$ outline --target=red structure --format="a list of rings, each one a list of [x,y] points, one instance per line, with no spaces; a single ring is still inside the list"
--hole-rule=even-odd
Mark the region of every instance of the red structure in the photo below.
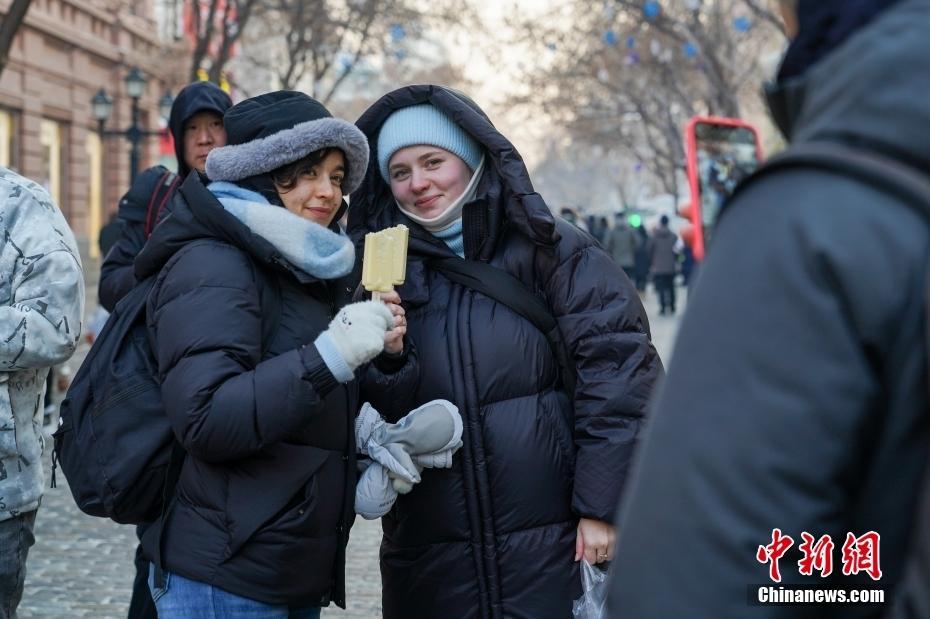
[[[687,163],[687,173],[691,197],[691,203],[686,213],[693,225],[693,240],[692,249],[696,260],[701,261],[705,256],[705,246],[701,199],[701,190],[698,165],[696,130],[698,125],[703,124],[722,127],[741,128],[749,130],[755,138],[756,154],[757,161],[761,164],[763,157],[759,133],[755,126],[740,119],[708,116],[696,116],[689,120],[685,129],[685,147]]]

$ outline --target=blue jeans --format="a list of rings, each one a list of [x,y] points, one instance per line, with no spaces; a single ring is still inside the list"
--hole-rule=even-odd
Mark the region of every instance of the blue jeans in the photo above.
[[[238,596],[213,586],[185,578],[175,573],[165,572],[163,588],[156,588],[154,584],[154,565],[149,571],[149,587],[160,619],[319,619],[321,610],[319,606],[294,609],[284,605],[269,604]]]

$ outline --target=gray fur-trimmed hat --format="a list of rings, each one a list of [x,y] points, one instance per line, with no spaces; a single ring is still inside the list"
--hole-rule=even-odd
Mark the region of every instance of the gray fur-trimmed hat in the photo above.
[[[231,107],[224,115],[224,124],[227,134],[227,145],[211,151],[206,160],[206,174],[213,181],[235,181],[270,172],[322,148],[338,148],[345,154],[347,169],[343,184],[343,193],[348,194],[357,189],[366,173],[369,151],[367,139],[356,126],[344,120],[334,118],[322,104],[305,94],[294,91],[276,91],[247,99]]]

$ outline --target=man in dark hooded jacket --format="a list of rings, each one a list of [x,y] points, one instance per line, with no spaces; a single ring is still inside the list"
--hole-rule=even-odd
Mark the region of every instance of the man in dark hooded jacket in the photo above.
[[[157,223],[164,219],[170,211],[171,199],[176,189],[191,170],[204,171],[206,156],[212,149],[227,144],[222,116],[232,103],[228,94],[211,82],[194,82],[180,91],[172,106],[168,127],[174,140],[178,171],[176,176],[163,166],[155,166],[140,173],[119,203],[118,219],[121,227],[119,239],[107,254],[102,265],[98,290],[100,304],[111,312],[116,304],[134,285],[133,261]]]
[[[157,223],[165,218],[170,211],[173,196],[181,181],[193,170],[203,172],[207,155],[212,149],[226,145],[226,134],[223,124],[223,114],[232,104],[230,96],[214,84],[209,82],[195,82],[182,89],[173,103],[169,120],[169,128],[174,139],[178,170],[177,176],[162,166],[155,166],[140,173],[119,203],[118,220],[121,227],[119,238],[106,255],[102,265],[98,289],[100,304],[110,312],[116,305],[135,285],[134,261]],[[137,572],[128,616],[132,619],[150,619],[156,616],[147,583],[148,563],[139,545],[135,560]],[[145,529],[145,525],[138,527],[140,540]]]
[[[918,503],[930,447],[927,383],[926,315],[930,233],[926,220],[913,205],[856,177],[809,166],[774,169],[742,189],[727,207],[684,319],[664,390],[656,402],[653,420],[635,464],[630,492],[625,495],[608,603],[611,617],[880,617],[889,605],[847,604],[796,606],[758,605],[761,586],[882,587],[886,602],[899,592],[915,610],[928,585],[906,572],[908,553],[917,539]],[[919,170],[930,170],[930,65],[926,61],[930,8],[929,0],[803,0],[782,3],[793,40],[770,95],[773,115],[794,146],[826,141],[886,157]],[[821,555],[832,559],[832,574],[801,576],[805,533],[817,540],[828,534],[835,546]],[[868,557],[867,533],[877,532],[870,570],[857,571]],[[775,556],[788,547],[779,565],[780,584],[770,578]],[[792,538],[793,545],[774,545],[775,529]]]

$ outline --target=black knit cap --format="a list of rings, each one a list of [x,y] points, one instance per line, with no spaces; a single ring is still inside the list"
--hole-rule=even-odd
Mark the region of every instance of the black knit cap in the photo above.
[[[359,186],[366,170],[369,152],[368,140],[355,125],[332,116],[323,105],[304,93],[293,91],[275,91],[247,99],[230,108],[223,118],[227,136],[227,145],[211,150],[205,165],[207,175],[211,180],[235,182],[267,173],[324,148],[337,148],[345,155],[346,171],[342,189],[348,194]]]
[[[265,137],[293,127],[298,123],[332,117],[328,110],[320,103],[304,93],[293,91],[276,91],[247,99],[231,107],[224,116],[224,123],[227,133],[227,145],[241,144]]]

